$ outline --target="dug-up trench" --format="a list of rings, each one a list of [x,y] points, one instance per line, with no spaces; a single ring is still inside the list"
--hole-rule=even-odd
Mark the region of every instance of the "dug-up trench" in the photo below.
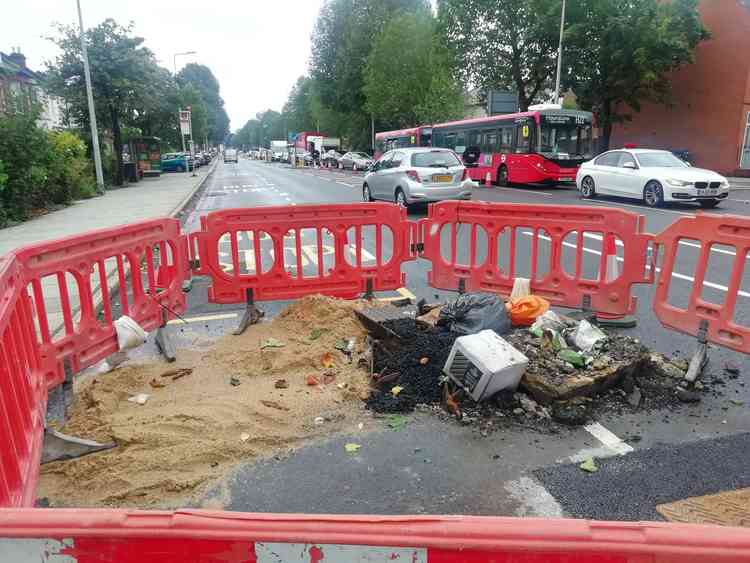
[[[63,433],[118,445],[114,449],[42,466],[38,495],[55,507],[112,507],[169,508],[200,505],[200,499],[237,465],[287,453],[309,442],[337,434],[362,432],[377,426],[372,416],[394,417],[420,408],[449,417],[441,408],[440,372],[456,336],[449,333],[415,328],[414,315],[404,311],[404,348],[394,355],[373,354],[366,343],[368,334],[354,312],[373,306],[370,302],[311,296],[295,302],[272,320],[249,327],[242,336],[224,335],[207,350],[180,349],[173,364],[154,359],[143,361],[131,360],[109,372],[87,375],[77,380],[74,399]],[[562,418],[582,418],[601,408],[632,410],[676,404],[675,391],[684,372],[626,337],[611,335],[608,354],[613,360],[633,354],[633,366],[624,377],[612,377],[606,385],[591,385],[597,400],[586,397],[549,404],[521,383],[525,393],[505,394],[500,400],[461,405],[463,424],[473,424],[478,437],[506,425],[555,431],[557,409]],[[518,329],[505,337],[531,358],[527,373],[536,380],[552,370],[526,329]],[[369,370],[382,373],[401,372],[400,379],[374,386]],[[570,382],[597,380],[592,374],[577,373],[563,379]],[[132,400],[139,394],[149,395],[143,405]],[[615,370],[602,365],[602,373]]]

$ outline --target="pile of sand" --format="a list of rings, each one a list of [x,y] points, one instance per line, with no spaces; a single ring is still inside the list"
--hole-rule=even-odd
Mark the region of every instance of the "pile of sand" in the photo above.
[[[353,313],[362,303],[312,296],[295,302],[272,321],[252,326],[241,336],[224,336],[208,351],[180,350],[174,365],[158,361],[125,366],[81,382],[76,390],[76,399],[63,432],[86,438],[117,442],[118,448],[73,460],[43,465],[38,495],[48,498],[53,506],[90,506],[175,507],[189,502],[238,463],[288,450],[309,439],[354,428],[362,418],[362,399],[367,397],[368,373],[358,366],[366,332]],[[335,347],[341,339],[357,339],[352,361]],[[151,395],[145,405],[139,405],[127,400],[140,392]],[[281,348],[261,348],[270,338],[285,343]],[[329,352],[335,365],[325,368],[323,356]],[[175,370],[192,369],[189,374],[173,379]],[[321,383],[310,387],[308,377],[315,376]],[[288,388],[278,388],[280,378],[286,381]],[[315,424],[315,418],[323,416],[325,424]],[[232,376],[241,382],[237,387],[230,383]]]

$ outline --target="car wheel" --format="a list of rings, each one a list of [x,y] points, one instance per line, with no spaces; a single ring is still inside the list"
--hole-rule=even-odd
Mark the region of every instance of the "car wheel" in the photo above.
[[[653,208],[662,206],[664,202],[663,197],[663,192],[662,187],[658,181],[650,181],[645,187],[643,193],[643,200],[646,205]]]
[[[366,202],[370,202],[374,201],[371,194],[369,186],[365,183],[363,186],[363,200]]]
[[[507,166],[503,165],[498,169],[497,178],[497,182],[498,186],[506,187],[510,185],[508,178],[508,171]]]
[[[720,203],[719,200],[700,200],[699,203],[702,208],[706,209],[710,209],[714,208]]]
[[[405,195],[403,191],[399,188],[397,188],[395,195],[395,203],[400,206],[404,208],[408,208],[408,203]]]
[[[587,176],[582,179],[581,185],[581,194],[583,198],[590,199],[596,197],[595,183],[592,177]]]

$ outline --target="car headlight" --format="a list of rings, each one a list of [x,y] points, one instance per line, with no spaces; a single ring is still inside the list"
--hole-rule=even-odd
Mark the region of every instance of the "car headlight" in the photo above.
[[[666,179],[667,183],[673,186],[683,187],[690,186],[694,183],[692,182],[676,179]]]
[[[730,183],[726,180],[723,180],[720,184],[720,188],[723,189],[729,188],[730,187]]]

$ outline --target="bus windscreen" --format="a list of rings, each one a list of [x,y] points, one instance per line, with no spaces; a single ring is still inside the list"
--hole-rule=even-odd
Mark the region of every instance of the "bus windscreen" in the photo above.
[[[592,123],[583,117],[566,115],[542,115],[540,126],[540,145],[539,152],[543,155],[553,159],[563,159],[568,158],[578,160],[590,159],[593,155]]]

